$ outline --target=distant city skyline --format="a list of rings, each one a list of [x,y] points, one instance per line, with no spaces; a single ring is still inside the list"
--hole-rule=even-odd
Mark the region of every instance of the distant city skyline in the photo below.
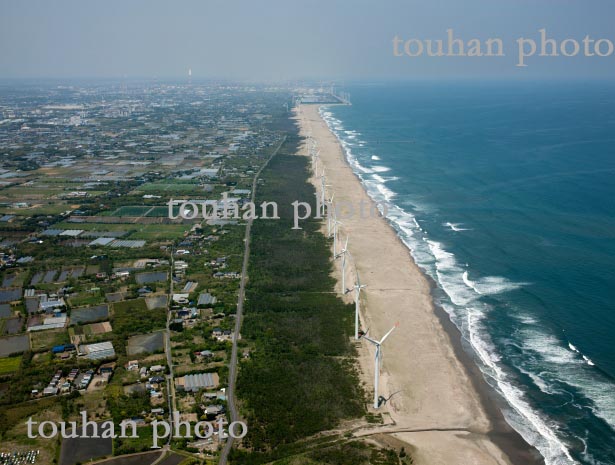
[[[524,0],[506,2],[438,0],[430,3],[404,0],[369,1],[363,0],[333,2],[322,0],[299,2],[272,0],[265,2],[237,1],[233,2],[188,0],[178,3],[139,0],[130,2],[111,1],[99,3],[62,0],[51,2],[36,1],[0,2],[0,78],[188,78],[189,70],[193,81],[214,78],[248,80],[338,79],[495,78],[559,78],[580,77],[607,78],[615,76],[615,55],[604,57],[534,57],[527,68],[516,68],[516,40],[520,37],[537,38],[539,29],[545,28],[558,41],[571,38],[581,42],[586,35],[615,42],[611,23],[615,12],[615,4],[606,0],[593,1],[590,6],[582,1],[539,2]],[[455,35],[464,40],[500,37],[506,46],[506,57],[414,57],[393,55],[393,38],[429,40],[445,39],[447,29],[454,29]]]

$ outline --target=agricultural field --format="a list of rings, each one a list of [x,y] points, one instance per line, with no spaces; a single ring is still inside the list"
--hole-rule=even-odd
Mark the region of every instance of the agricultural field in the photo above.
[[[69,338],[66,329],[63,328],[59,329],[40,331],[30,333],[32,348],[33,351],[49,350],[54,346],[69,343]]]
[[[161,309],[149,310],[143,298],[113,303],[113,313],[111,323],[113,325],[114,345],[119,353],[125,353],[126,340],[131,336],[148,333],[153,330],[165,328],[166,322],[166,309]]]
[[[106,319],[109,315],[109,308],[107,304],[83,308],[76,308],[71,310],[70,319],[71,325],[94,322]]]
[[[162,452],[155,451],[157,452],[150,452],[139,454],[115,458],[100,462],[100,465],[152,465],[155,463],[159,463],[158,460],[162,455]]]
[[[127,355],[132,356],[142,354],[149,354],[160,351],[164,348],[164,332],[158,331],[153,333],[133,336],[128,339],[127,351]]]
[[[0,358],[0,375],[9,374],[15,372],[19,369],[21,363],[22,357],[17,355],[16,357]]]
[[[197,183],[190,183],[182,182],[184,183],[177,182],[177,183],[165,181],[160,181],[158,182],[147,183],[138,187],[137,192],[148,194],[164,196],[164,198],[173,196],[174,195],[195,195],[204,193],[203,188]]]
[[[124,217],[122,216],[132,217],[136,217],[145,215],[145,214],[154,207],[148,206],[124,206],[119,208],[109,215],[111,216]]]
[[[126,238],[128,239],[135,240],[146,240],[150,241],[161,240],[163,241],[168,240],[174,240],[182,238],[190,229],[193,226],[190,224],[152,224],[148,225],[139,225],[135,228],[132,229],[136,230]]]
[[[0,338],[0,357],[6,357],[13,354],[17,354],[29,350],[30,346],[28,335],[20,335],[16,336],[6,337]]]
[[[90,461],[94,459],[113,455],[113,440],[110,438],[86,438],[79,437],[63,439],[61,449],[59,465],[73,465]],[[89,428],[88,434],[93,434],[93,428]]]
[[[54,203],[39,202],[35,202],[30,208],[5,208],[1,210],[5,214],[10,214],[18,216],[24,216],[26,217],[36,215],[58,215],[68,210],[72,210],[72,206],[64,203],[52,202]]]
[[[113,331],[110,323],[107,320],[106,322],[94,323],[82,326],[74,326],[68,329],[68,333],[71,341],[74,341],[74,337],[77,336],[79,337],[81,343],[85,342],[89,342],[97,339],[96,337]]]
[[[168,296],[165,294],[166,295],[161,295],[146,297],[145,301],[146,301],[147,308],[151,310],[155,309],[166,308],[168,300]]]

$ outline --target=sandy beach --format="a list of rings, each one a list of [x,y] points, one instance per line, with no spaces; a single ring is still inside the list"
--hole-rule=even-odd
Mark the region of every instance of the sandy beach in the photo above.
[[[362,294],[361,322],[363,328],[369,328],[370,337],[379,339],[398,321],[400,325],[383,345],[383,361],[380,383],[380,394],[389,400],[377,412],[384,414],[385,426],[363,428],[354,432],[355,436],[362,436],[385,444],[389,441],[402,441],[418,465],[460,465],[529,464],[542,462],[536,451],[506,424],[497,405],[498,400],[460,345],[459,335],[442,310],[435,308],[432,301],[430,283],[414,263],[409,252],[385,220],[378,215],[362,218],[357,214],[342,220],[340,245],[349,234],[349,248],[352,258],[346,270],[346,287],[350,288],[355,281],[353,266],[358,268],[362,283],[368,286]],[[346,162],[340,145],[318,113],[319,105],[301,105],[296,113],[303,137],[309,134],[317,141],[321,168],[324,164],[329,192],[335,193],[335,202],[351,202],[357,209],[361,201],[372,204],[360,182]],[[373,393],[373,346],[364,342],[358,344],[360,369],[368,394]],[[341,260],[336,260],[335,266],[339,286],[341,290]],[[343,299],[353,303],[353,293],[347,293]],[[311,180],[319,190],[321,181],[315,177]],[[308,155],[305,145],[301,153]]]

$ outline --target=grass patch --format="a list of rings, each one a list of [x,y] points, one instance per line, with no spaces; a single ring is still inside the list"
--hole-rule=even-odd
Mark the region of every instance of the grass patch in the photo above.
[[[129,236],[128,239],[143,240],[173,240],[182,238],[187,231],[189,231],[192,225],[172,224],[167,225],[165,224],[151,224],[138,227],[136,231]]]
[[[152,445],[153,427],[149,426],[137,428],[137,432],[138,438],[115,438],[113,450],[114,456],[149,451]],[[160,440],[158,445],[163,445],[165,440]]]
[[[18,357],[0,358],[0,375],[9,374],[15,372],[19,369],[21,363],[22,357],[20,356],[16,356]]]
[[[70,342],[67,331],[64,329],[59,329],[57,330],[51,330],[31,332],[31,341],[32,351],[36,352],[38,351],[51,349],[53,346],[68,343]]]

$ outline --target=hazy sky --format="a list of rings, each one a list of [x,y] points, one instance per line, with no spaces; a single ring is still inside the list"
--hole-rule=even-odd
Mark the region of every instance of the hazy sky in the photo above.
[[[488,77],[589,76],[602,78],[615,76],[615,57],[571,58],[532,57],[527,60],[528,68],[517,68],[517,37],[539,39],[538,30],[544,28],[556,39],[574,38],[580,42],[587,33],[595,39],[608,38],[615,43],[615,2],[611,0],[317,0],[109,0],[99,1],[69,0],[0,0],[0,78],[27,77],[185,77],[190,66],[194,79],[204,77],[266,80],[273,79],[319,78],[355,79],[445,77]],[[404,39],[445,39],[448,27],[461,39],[500,37],[504,42],[506,57],[393,57],[392,39],[396,35]]]

